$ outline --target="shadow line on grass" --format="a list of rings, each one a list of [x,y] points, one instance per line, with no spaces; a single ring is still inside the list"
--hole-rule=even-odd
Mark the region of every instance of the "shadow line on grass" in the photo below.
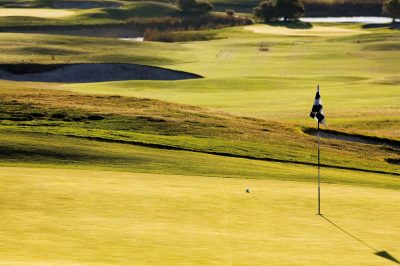
[[[364,241],[357,237],[340,227],[336,224],[321,214],[320,216],[326,221],[338,229],[352,238],[365,246],[373,251],[375,255],[389,260],[397,264],[400,264],[400,261],[399,261],[394,257],[391,255],[386,251],[385,250],[379,251]]]
[[[316,163],[279,159],[267,157],[256,157],[247,155],[235,154],[224,152],[202,150],[198,150],[193,148],[187,148],[179,146],[175,146],[167,144],[147,143],[139,141],[131,140],[124,140],[112,139],[101,137],[83,136],[79,136],[71,134],[66,134],[62,136],[65,136],[74,138],[78,138],[104,142],[117,143],[146,147],[161,149],[170,150],[176,150],[193,152],[213,155],[234,158],[239,158],[259,161],[263,161],[285,163],[300,165],[315,166],[319,165]],[[320,164],[321,167],[336,169],[348,170],[364,172],[397,176],[400,176],[400,173],[383,171],[379,170],[375,170],[352,167],[334,165]]]

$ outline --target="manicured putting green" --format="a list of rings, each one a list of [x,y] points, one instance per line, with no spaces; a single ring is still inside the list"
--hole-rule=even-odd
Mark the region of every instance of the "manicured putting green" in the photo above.
[[[0,238],[2,245],[0,256],[0,265],[158,265],[381,265],[395,265],[390,260],[377,256],[376,252],[385,251],[395,258],[400,258],[400,222],[398,215],[399,191],[391,190],[322,184],[322,210],[326,219],[316,215],[316,184],[310,183],[264,180],[126,173],[122,172],[10,167],[1,167],[0,174],[3,183],[0,189],[1,201]],[[250,193],[246,193],[246,188],[250,188]]]
[[[56,9],[48,9],[26,8],[0,8],[0,17],[9,17],[13,16],[24,17],[50,18],[58,18],[70,16],[75,14],[75,12],[70,10]]]
[[[257,25],[253,26],[248,26],[244,28],[256,33],[265,34],[277,35],[286,36],[325,36],[329,37],[336,36],[348,36],[360,34],[368,34],[369,32],[364,30],[335,27],[317,26],[307,29],[303,29],[289,28],[281,26]]]

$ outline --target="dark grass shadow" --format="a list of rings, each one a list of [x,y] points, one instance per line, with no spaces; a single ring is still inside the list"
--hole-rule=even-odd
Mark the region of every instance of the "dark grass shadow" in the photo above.
[[[266,24],[271,26],[278,27],[284,27],[292,29],[309,29],[313,27],[313,25],[312,24],[308,22],[297,21],[293,21],[287,22],[280,21],[276,22],[271,22]]]
[[[394,158],[386,158],[385,161],[391,164],[398,165],[400,165],[400,159]]]
[[[400,22],[396,22],[394,23],[378,24],[372,23],[363,25],[362,28],[365,29],[369,29],[384,28],[398,30],[400,30]]]
[[[383,251],[379,251],[364,241],[347,231],[340,227],[330,220],[323,215],[321,213],[320,217],[341,231],[355,240],[362,244],[366,247],[374,252],[374,254],[380,257],[384,258],[393,262],[397,264],[400,264],[400,263],[396,258],[391,255],[386,251],[382,250]]]

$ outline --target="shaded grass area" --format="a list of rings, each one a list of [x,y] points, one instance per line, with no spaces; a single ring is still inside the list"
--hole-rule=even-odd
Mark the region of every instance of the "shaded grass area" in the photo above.
[[[378,44],[366,46],[365,49],[365,50],[382,51],[400,51],[400,44],[396,42],[394,42],[392,43]]]
[[[151,30],[149,30],[145,32],[144,37],[145,35],[144,40],[146,41],[169,42],[178,42],[201,41],[208,41],[218,39],[222,37],[216,37],[216,33],[215,33],[208,31],[187,31],[183,32],[165,31]]]
[[[0,167],[1,186],[0,193],[2,218],[0,222],[0,239],[4,245],[0,257],[0,263],[8,265],[35,264],[45,264],[124,265],[128,264],[153,265],[161,262],[168,265],[185,264],[189,265],[228,264],[233,260],[237,263],[256,265],[316,265],[334,262],[343,265],[365,264],[382,265],[392,265],[390,261],[374,255],[372,251],[315,214],[316,208],[316,184],[265,180],[127,173],[112,171],[11,167]],[[398,214],[398,191],[323,184],[323,211],[325,217],[341,228],[378,250],[385,250],[398,259],[400,252],[397,240],[400,236]],[[288,166],[262,165],[271,171],[265,175],[286,175],[289,171]],[[293,174],[303,171],[304,176],[315,174],[297,166]],[[340,173],[333,171],[345,179],[355,176],[351,173]],[[371,175],[371,180],[380,180],[380,175]],[[192,165],[194,171],[202,161],[197,158],[198,164]],[[222,162],[213,158],[209,165]],[[239,168],[236,159],[231,168]],[[250,188],[252,193],[245,193],[245,188]],[[178,165],[170,169],[179,169],[179,160]]]

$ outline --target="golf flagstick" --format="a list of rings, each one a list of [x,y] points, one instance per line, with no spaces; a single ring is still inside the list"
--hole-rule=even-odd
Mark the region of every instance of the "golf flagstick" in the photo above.
[[[321,215],[320,200],[320,123],[326,126],[326,122],[323,110],[322,101],[321,99],[319,85],[318,85],[316,94],[313,106],[310,115],[313,119],[317,120],[317,131],[318,151],[318,215]]]
[[[320,208],[320,137],[319,126],[319,122],[317,122],[318,126],[317,132],[318,146],[318,215],[321,215]]]

